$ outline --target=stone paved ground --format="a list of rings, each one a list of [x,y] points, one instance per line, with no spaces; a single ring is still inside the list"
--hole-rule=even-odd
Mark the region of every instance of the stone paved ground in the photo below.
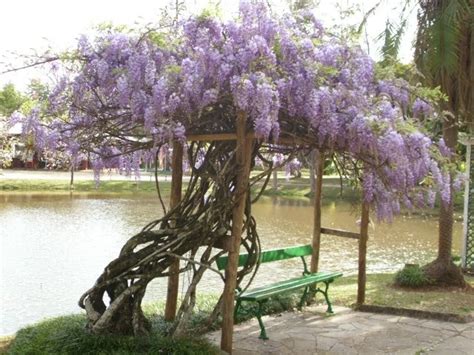
[[[308,307],[302,312],[290,312],[274,316],[263,317],[270,340],[263,341],[258,338],[259,328],[256,319],[235,326],[234,337],[234,354],[238,355],[263,354],[379,354],[383,353],[394,354],[412,354],[428,352],[434,354],[465,354],[474,355],[474,322],[463,324],[449,322],[419,319],[397,316],[358,312],[346,308],[336,307],[334,316],[325,316],[323,308]],[[208,338],[218,345],[220,340],[220,331],[208,334]]]

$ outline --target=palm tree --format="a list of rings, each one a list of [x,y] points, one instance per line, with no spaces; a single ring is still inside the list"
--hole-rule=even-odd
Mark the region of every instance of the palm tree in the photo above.
[[[415,59],[418,68],[423,75],[424,84],[430,86],[439,86],[448,97],[447,101],[442,103],[442,109],[451,114],[444,114],[442,136],[447,146],[453,150],[457,149],[458,129],[462,124],[473,123],[474,103],[474,20],[474,0],[419,0],[420,9],[418,15],[418,30],[416,42]],[[441,204],[439,219],[438,256],[434,261],[425,266],[424,270],[428,277],[439,283],[464,286],[465,282],[461,270],[452,263],[453,211],[453,197],[450,203]]]

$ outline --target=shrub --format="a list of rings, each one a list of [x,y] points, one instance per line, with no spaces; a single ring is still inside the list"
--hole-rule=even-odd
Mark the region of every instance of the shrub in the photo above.
[[[425,274],[423,270],[419,265],[415,264],[416,265],[410,264],[406,264],[404,268],[396,273],[395,278],[395,283],[397,286],[413,288],[418,288],[422,287],[427,286],[431,283],[427,276]]]

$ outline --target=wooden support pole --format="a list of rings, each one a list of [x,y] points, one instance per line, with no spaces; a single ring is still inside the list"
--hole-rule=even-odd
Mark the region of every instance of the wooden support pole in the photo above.
[[[225,272],[225,283],[223,295],[221,346],[222,350],[230,354],[232,353],[233,332],[234,318],[234,300],[236,285],[238,261],[242,231],[243,231],[243,222],[250,170],[252,149],[253,149],[253,140],[246,135],[246,114],[240,111],[237,115],[237,145],[236,149],[237,171],[235,198],[235,204],[233,209],[231,239],[228,245],[228,263]]]
[[[310,182],[310,192],[314,194],[316,189],[316,185],[315,166],[315,158],[316,150],[314,149],[312,149],[309,156],[310,160],[309,164]]]
[[[329,235],[336,236],[353,239],[359,239],[360,237],[360,233],[356,233],[354,232],[337,229],[321,227],[321,234],[325,234]]]
[[[324,155],[320,152],[315,150],[313,155],[314,157],[314,164],[316,176],[316,182],[314,198],[314,212],[313,233],[312,246],[313,250],[311,258],[310,270],[312,274],[318,271],[319,261],[320,248],[321,236],[321,206],[322,186],[322,182],[324,166]]]
[[[272,186],[273,190],[277,191],[278,189],[278,172],[276,168],[272,173]]]
[[[366,276],[366,263],[367,245],[368,237],[369,215],[369,203],[364,201],[362,204],[361,222],[360,229],[359,247],[358,268],[358,283],[357,300],[357,304],[360,305],[364,304],[365,300]]]
[[[173,143],[172,168],[171,195],[170,198],[170,209],[173,209],[181,200],[182,183],[183,169],[182,171],[183,146],[180,142],[176,141]],[[169,267],[170,276],[168,278],[168,283],[166,304],[165,311],[165,320],[169,321],[173,321],[176,315],[179,284],[179,274],[180,262],[177,258]]]

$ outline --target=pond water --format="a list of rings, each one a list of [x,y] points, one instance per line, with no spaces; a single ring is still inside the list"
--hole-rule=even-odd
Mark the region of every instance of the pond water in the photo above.
[[[145,224],[161,213],[159,205],[153,196],[102,196],[82,194],[0,194],[0,335],[11,334],[24,325],[52,316],[78,312],[77,302],[80,295],[91,286],[105,265],[115,257],[126,240],[141,229]],[[414,215],[397,217],[392,224],[376,224],[369,229],[368,273],[395,271],[407,263],[425,263],[435,256],[437,244],[437,226],[436,217]],[[313,209],[310,201],[267,197],[262,199],[253,207],[263,248],[269,248],[311,243]],[[357,273],[357,241],[324,235],[322,239],[320,269],[325,270],[343,271],[346,275]],[[357,231],[358,212],[357,207],[345,202],[331,201],[323,205],[323,226]],[[263,283],[298,275],[302,271],[299,259],[289,261],[262,265],[254,282]],[[201,290],[208,293],[219,293],[222,289],[222,282],[217,275],[208,272],[201,284]],[[166,280],[158,280],[149,285],[146,301],[163,299],[166,292]],[[455,222],[454,253],[459,254],[462,224]],[[191,275],[182,274],[182,285]]]

